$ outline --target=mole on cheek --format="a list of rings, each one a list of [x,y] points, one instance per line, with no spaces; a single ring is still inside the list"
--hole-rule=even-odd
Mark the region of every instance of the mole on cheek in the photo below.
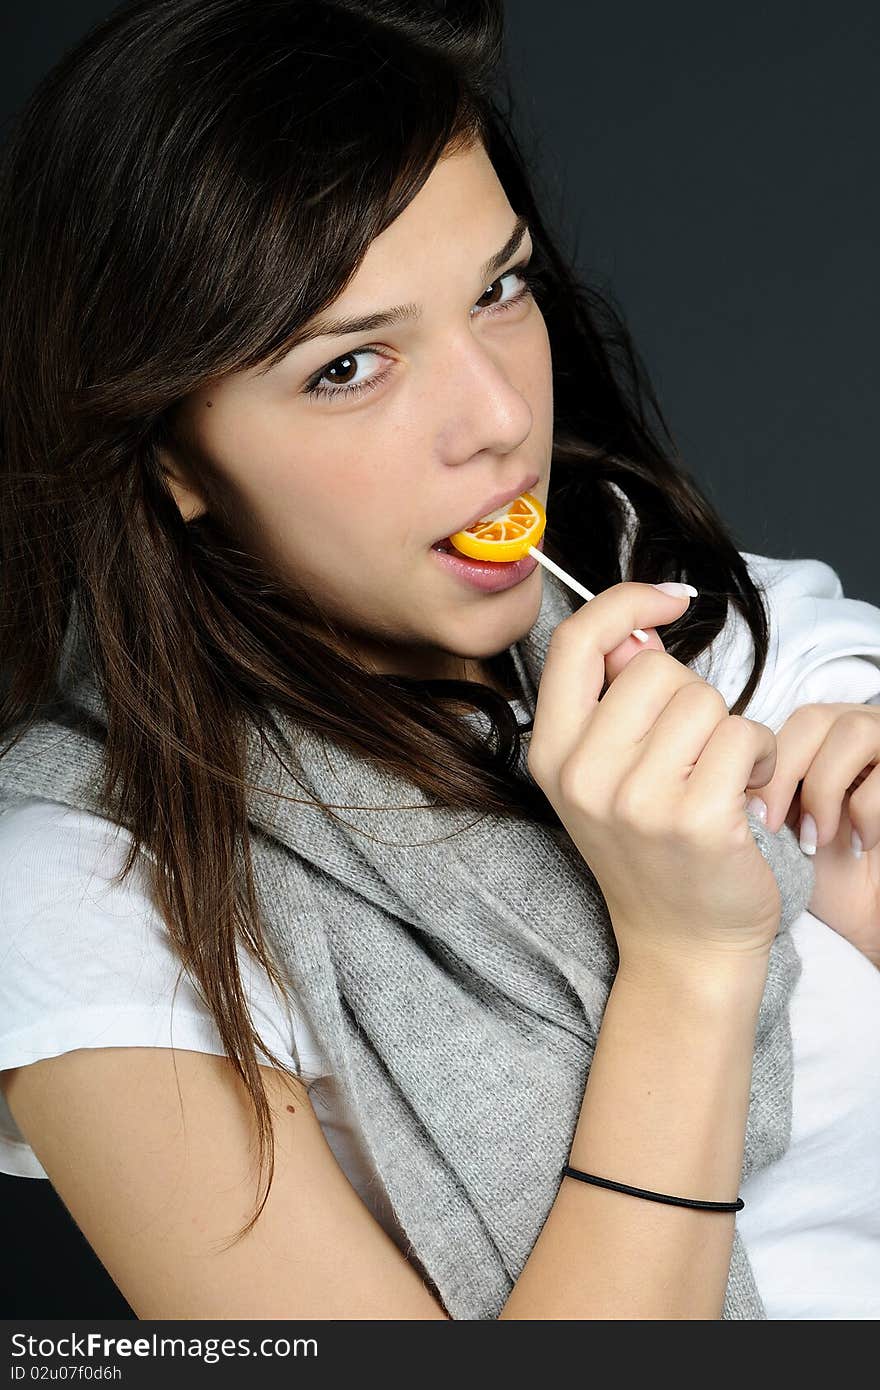
[[[294,1106],[287,1104],[286,1108],[288,1112],[295,1113],[295,1107],[292,1107]]]
[[[206,405],[208,408],[212,407],[212,403],[213,404],[211,401],[207,401],[206,404]]]

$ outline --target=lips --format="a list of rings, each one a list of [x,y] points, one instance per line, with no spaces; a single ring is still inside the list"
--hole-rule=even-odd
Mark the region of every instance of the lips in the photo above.
[[[532,475],[525,479],[523,483],[513,491],[496,495],[488,500],[476,514],[472,514],[470,519],[458,525],[454,525],[446,534],[432,545],[431,549],[453,549],[448,543],[449,537],[474,525],[502,506],[514,500],[525,492],[530,491],[539,481],[541,475]]]

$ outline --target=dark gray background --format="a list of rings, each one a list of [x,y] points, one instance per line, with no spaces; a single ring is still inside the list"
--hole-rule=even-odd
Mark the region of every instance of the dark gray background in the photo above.
[[[517,129],[537,161],[551,219],[583,270],[611,290],[633,331],[684,459],[745,550],[780,557],[818,556],[839,571],[846,594],[880,604],[875,538],[880,498],[877,467],[878,361],[877,331],[880,210],[875,149],[880,121],[880,7],[867,3],[654,3],[574,4],[569,0],[507,0],[508,56],[519,106]],[[17,1214],[22,1255],[13,1292],[0,1299],[4,1312],[45,1317],[124,1316],[126,1308],[45,1182],[0,1178],[0,1205]],[[112,4],[32,1],[3,13],[1,119],[13,113],[38,78]]]
[[[880,504],[877,451],[880,196],[875,155],[880,118],[880,6],[859,0],[831,5],[794,0],[726,5],[696,2],[577,4],[570,0],[507,0],[508,59],[519,106],[516,128],[535,157],[554,223],[586,272],[611,288],[635,335],[686,463],[729,524],[740,548],[764,555],[822,557],[840,573],[846,593],[880,604],[874,541]],[[40,74],[95,20],[111,11],[111,4],[34,1],[6,12],[1,117],[14,110]]]
[[[735,534],[740,549],[782,557],[816,556],[837,569],[847,594],[880,604],[880,576],[876,561],[880,481],[877,467],[880,204],[876,153],[880,114],[880,7],[866,3],[698,3],[574,5],[508,0],[509,63],[521,109],[518,129],[530,128],[557,219],[582,268],[607,282],[625,312],[685,461]]]

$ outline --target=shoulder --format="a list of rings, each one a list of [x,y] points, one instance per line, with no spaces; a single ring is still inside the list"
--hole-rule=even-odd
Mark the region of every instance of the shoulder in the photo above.
[[[151,897],[146,863],[140,857],[123,882],[113,881],[125,863],[131,840],[124,828],[91,813],[40,798],[4,799],[0,803],[0,1071],[79,1047],[134,1045],[174,1047],[225,1054],[216,1024],[199,991],[182,966],[163,919]],[[299,1009],[289,1007],[253,956],[243,946],[238,950],[242,981],[254,1024],[267,1045],[293,1069],[318,1076],[326,1071],[320,1049]]]
[[[812,702],[863,702],[880,691],[880,608],[864,600],[846,597],[838,572],[827,562],[814,558],[782,559],[741,551],[751,578],[764,595],[769,627],[768,657],[759,684],[744,714],[767,725],[776,733],[796,707]],[[717,687],[730,705],[739,695],[751,671],[755,651],[750,630],[740,612],[729,604],[727,623],[713,641],[692,663],[694,670]]]

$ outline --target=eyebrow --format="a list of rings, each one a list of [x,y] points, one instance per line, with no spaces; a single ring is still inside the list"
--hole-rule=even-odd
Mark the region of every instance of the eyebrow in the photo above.
[[[422,309],[420,305],[410,302],[362,316],[325,319],[318,319],[311,328],[296,337],[288,346],[290,350],[321,337],[340,336],[360,333],[421,318]],[[487,282],[516,252],[529,229],[526,217],[520,214],[506,243],[481,267],[480,279]]]

